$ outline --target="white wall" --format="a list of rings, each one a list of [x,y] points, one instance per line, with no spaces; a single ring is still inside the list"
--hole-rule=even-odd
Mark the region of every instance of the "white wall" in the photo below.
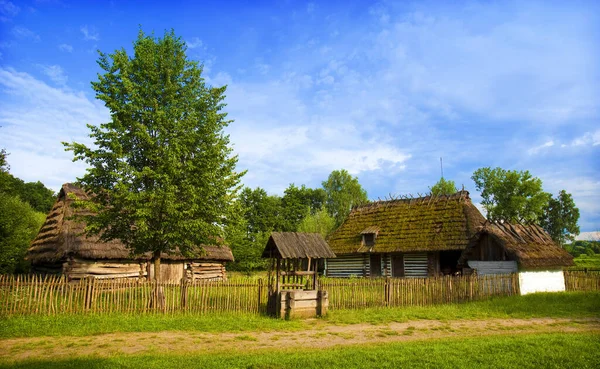
[[[519,279],[521,295],[538,292],[552,292],[565,291],[565,284],[563,270],[553,270],[551,271],[519,271]]]

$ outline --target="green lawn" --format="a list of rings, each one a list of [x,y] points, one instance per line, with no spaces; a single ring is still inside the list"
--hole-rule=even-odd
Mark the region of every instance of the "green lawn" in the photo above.
[[[294,330],[314,327],[324,323],[347,324],[368,322],[374,324],[424,319],[439,320],[501,318],[531,318],[535,317],[578,318],[600,317],[600,292],[569,292],[567,293],[547,293],[508,297],[500,297],[484,301],[423,307],[387,308],[331,311],[325,319],[303,321],[299,320],[285,321],[253,314],[169,315],[130,315],[122,314],[98,315],[17,316],[0,318],[0,338],[50,336],[82,336],[118,332],[156,332],[168,330],[211,332],[228,332]]]
[[[574,258],[574,262],[575,262],[577,268],[579,268],[600,269],[600,254],[596,254],[591,256],[583,254],[576,258]]]
[[[515,336],[494,336],[460,339],[432,340],[362,346],[350,346],[308,350],[300,348],[294,350],[264,351],[241,353],[195,355],[191,354],[175,355],[159,352],[149,355],[119,355],[106,358],[91,357],[71,358],[56,360],[31,360],[14,363],[0,364],[0,368],[85,368],[89,369],[100,368],[201,368],[300,368],[304,369],[317,368],[329,368],[327,369],[424,367],[431,368],[537,368],[597,368],[600,361],[600,336],[586,333],[572,334],[542,334]]]

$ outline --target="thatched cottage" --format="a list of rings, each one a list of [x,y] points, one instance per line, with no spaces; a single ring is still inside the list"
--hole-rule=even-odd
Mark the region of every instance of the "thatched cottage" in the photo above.
[[[536,292],[565,291],[563,267],[574,265],[572,256],[556,244],[542,228],[536,225],[527,225],[504,223],[487,223],[479,229],[470,241],[459,260],[459,264],[466,273],[476,270],[479,275],[494,274],[519,273],[519,282],[521,294]]]
[[[81,200],[87,198],[86,193],[77,186],[68,183],[63,185],[55,202],[36,238],[32,242],[26,258],[32,263],[32,272],[42,274],[65,274],[71,279],[79,279],[92,276],[96,278],[154,278],[154,267],[151,253],[134,256],[130,255],[129,251],[121,241],[102,242],[97,237],[85,235],[83,231],[85,226],[82,222],[74,220],[73,195]],[[183,277],[189,280],[206,279],[218,280],[226,278],[225,263],[234,259],[228,246],[203,246],[204,252],[199,251],[189,258],[177,252],[161,254],[161,280],[179,282]]]
[[[430,196],[415,198],[373,202],[354,208],[341,226],[328,237],[327,242],[338,258],[326,260],[325,272],[328,277],[377,277],[381,276],[404,277],[422,277],[453,274],[457,272],[457,261],[469,240],[486,220],[471,202],[468,191],[461,191],[452,195]]]

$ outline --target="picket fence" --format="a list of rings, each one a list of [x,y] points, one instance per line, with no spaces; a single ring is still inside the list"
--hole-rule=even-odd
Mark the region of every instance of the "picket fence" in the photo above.
[[[148,313],[152,314],[179,313],[201,314],[241,312],[265,315],[269,291],[262,279],[236,277],[225,281],[204,281],[173,283],[128,279],[114,280],[87,279],[75,282],[69,281],[63,277],[23,275],[16,276],[0,275],[0,316],[37,314],[48,315],[65,314]],[[319,278],[319,288],[328,291],[330,309],[356,309],[374,307],[421,306],[479,300],[494,296],[519,295],[518,278],[516,274],[504,275],[439,277],[423,278],[380,278],[376,279],[358,278],[343,279]],[[566,290],[600,291],[600,274],[576,272],[565,272]]]

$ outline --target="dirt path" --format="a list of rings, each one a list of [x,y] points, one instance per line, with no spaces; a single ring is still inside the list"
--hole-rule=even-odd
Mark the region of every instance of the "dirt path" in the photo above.
[[[118,354],[173,353],[192,353],[243,352],[258,350],[297,348],[324,348],[339,345],[350,345],[434,339],[453,337],[470,337],[474,336],[558,332],[594,332],[600,334],[600,319],[548,319],[506,319],[435,321],[427,320],[377,325],[363,324],[344,325],[322,324],[315,324],[313,328],[297,331],[246,332],[240,333],[212,333],[169,331],[154,333],[118,333],[80,337],[43,337],[8,339],[0,340],[0,361],[21,360],[28,358],[38,358],[86,356],[108,356]]]

